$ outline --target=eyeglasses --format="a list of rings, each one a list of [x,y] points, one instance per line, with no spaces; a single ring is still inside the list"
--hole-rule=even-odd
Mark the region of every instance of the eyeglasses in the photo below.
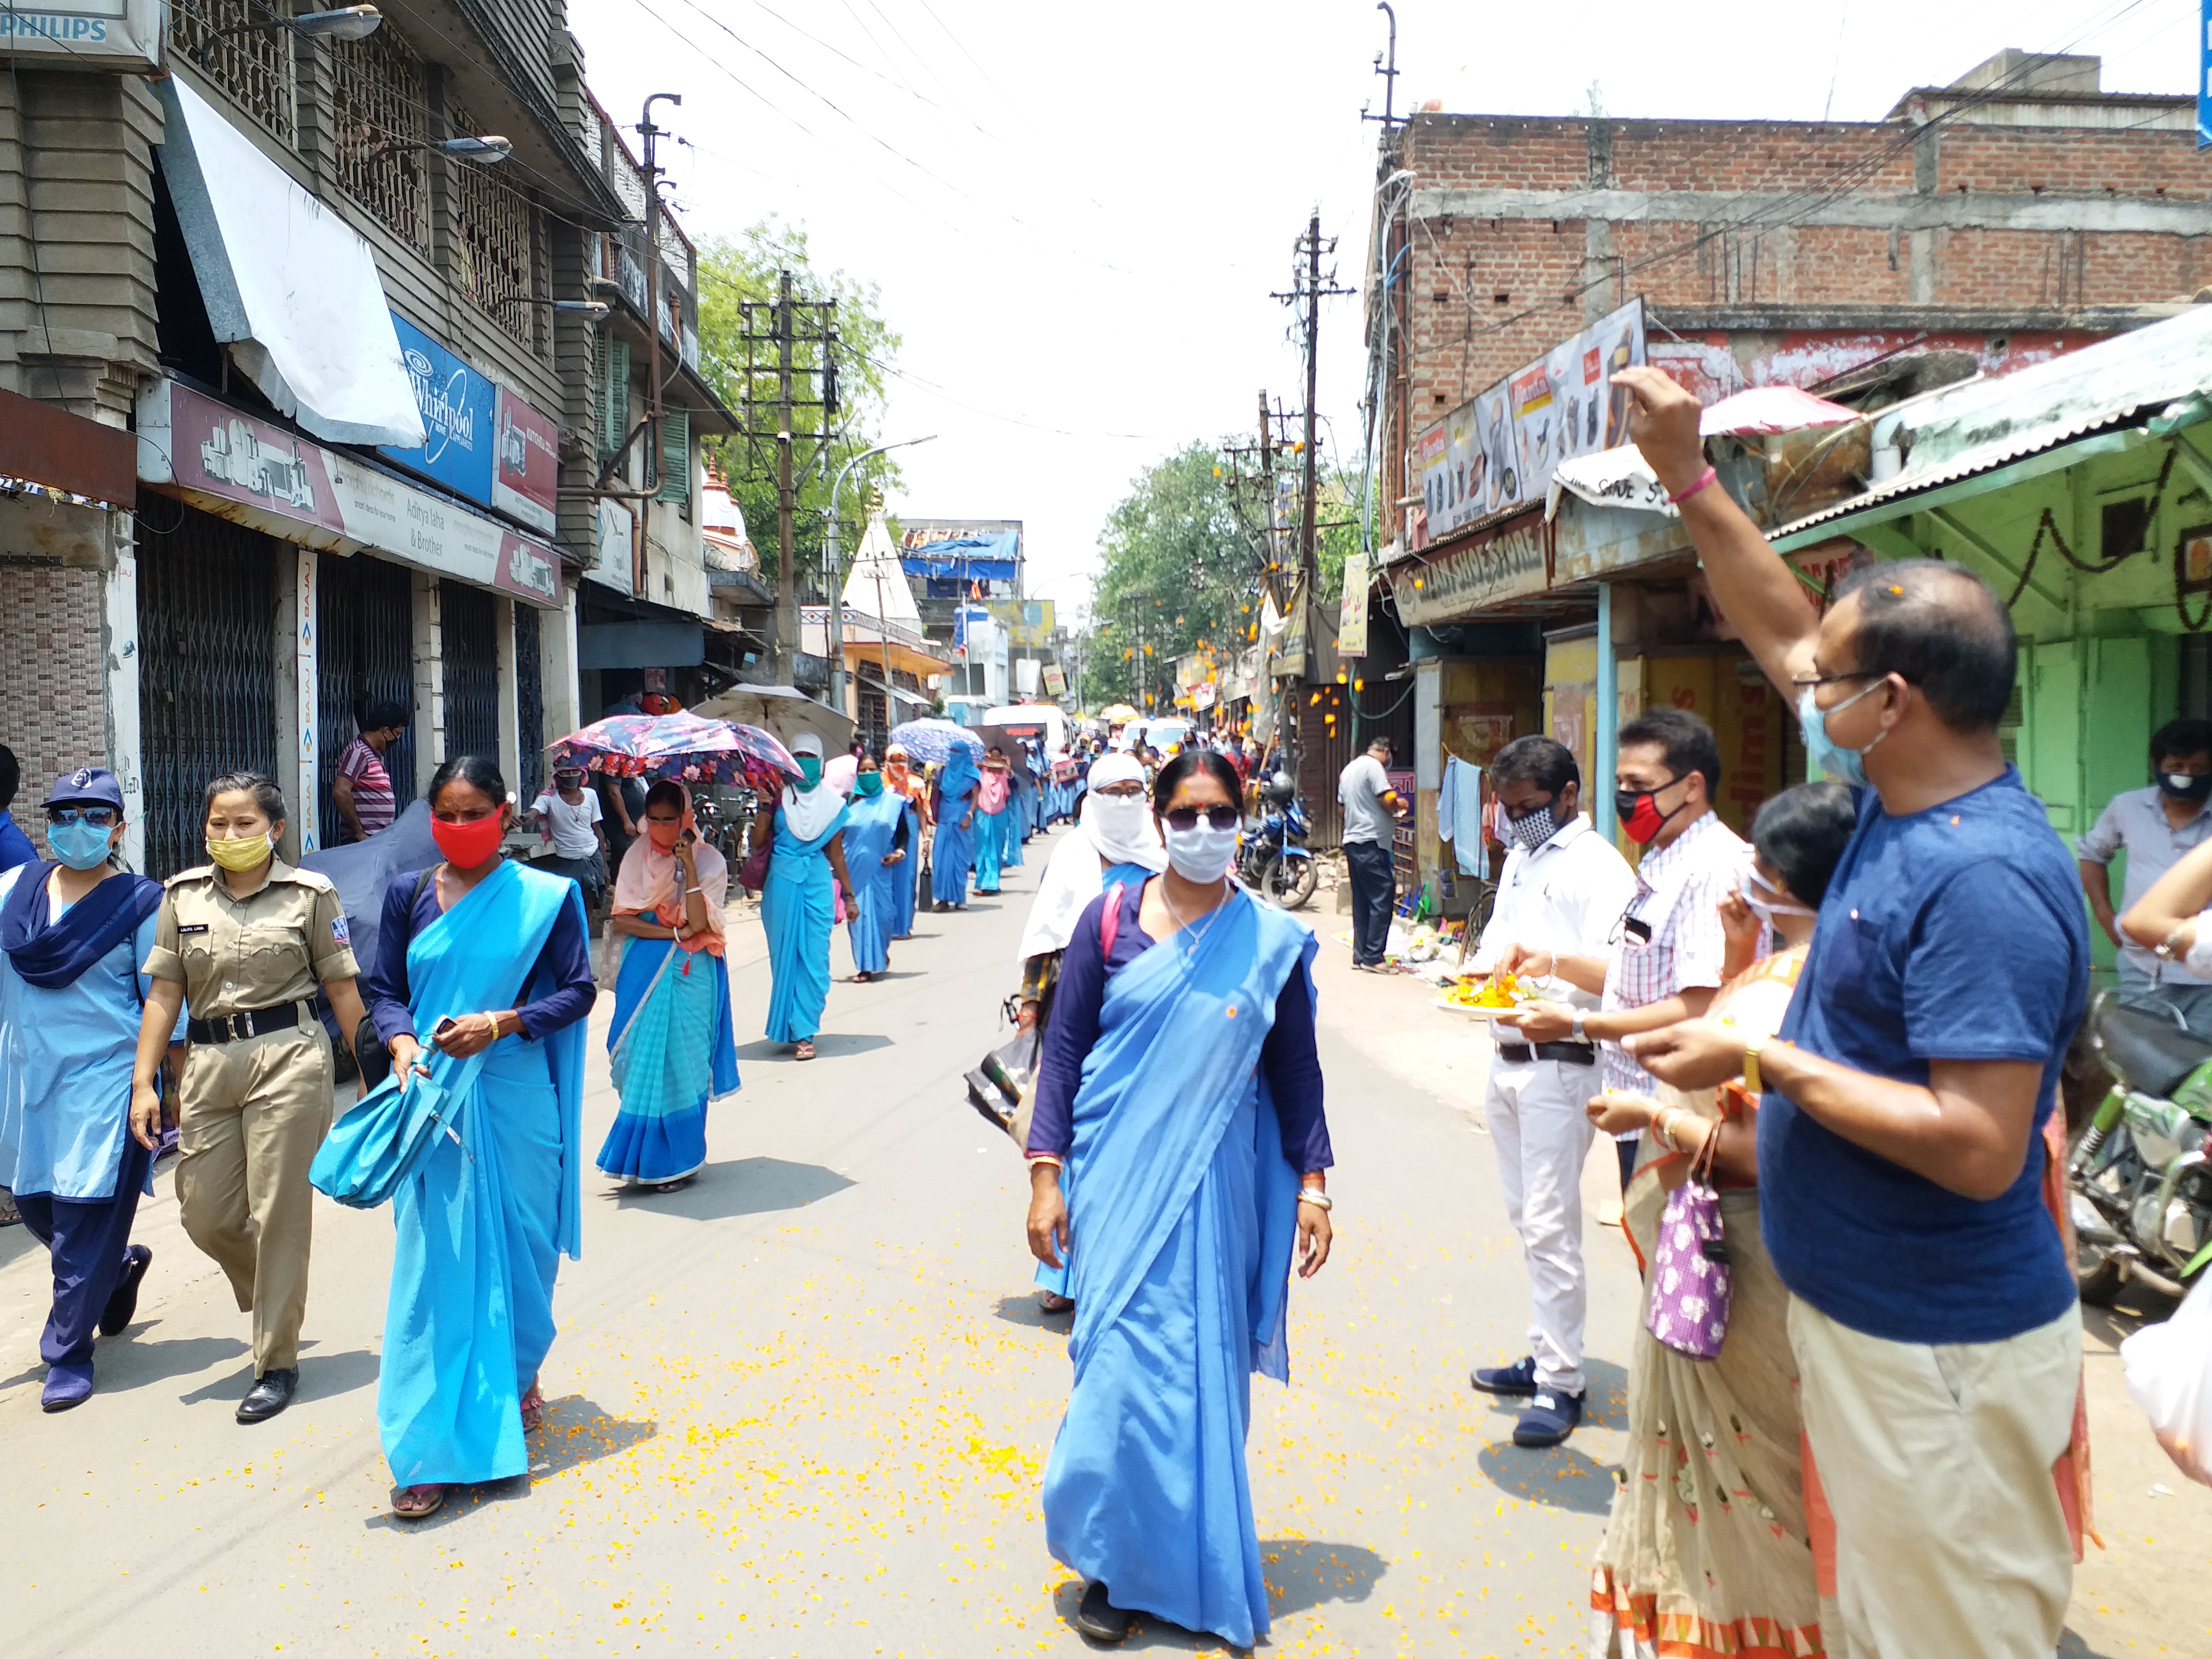
[[[1791,677],[1791,684],[1800,688],[1819,687],[1826,684],[1886,678],[1890,671],[1883,670],[1847,671],[1832,674],[1796,674]]]
[[[119,820],[116,810],[107,806],[64,806],[47,809],[46,820],[50,825],[67,825],[82,823],[96,828],[112,828]]]
[[[1202,816],[1209,827],[1217,831],[1226,831],[1239,828],[1243,820],[1240,810],[1234,806],[1224,805],[1206,809],[1189,808],[1175,808],[1163,815],[1170,829],[1187,832],[1196,828]]]
[[[1137,780],[1130,780],[1119,784],[1102,786],[1097,793],[1103,796],[1122,799],[1140,799],[1144,793],[1144,785]]]

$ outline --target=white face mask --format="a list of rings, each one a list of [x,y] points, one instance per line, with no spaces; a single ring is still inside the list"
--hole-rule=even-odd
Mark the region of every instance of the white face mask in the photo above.
[[[1188,881],[1202,884],[1219,882],[1227,873],[1235,860],[1239,833],[1235,828],[1216,830],[1202,820],[1188,830],[1166,828],[1164,837],[1170,863],[1176,872]]]
[[[1093,796],[1091,807],[1100,834],[1118,844],[1127,845],[1141,840],[1149,810],[1142,795],[1123,798],[1100,793]]]

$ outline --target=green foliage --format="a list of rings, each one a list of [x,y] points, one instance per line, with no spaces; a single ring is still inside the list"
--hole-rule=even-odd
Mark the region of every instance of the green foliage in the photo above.
[[[804,470],[794,530],[795,560],[803,572],[818,571],[823,527],[831,482],[846,459],[880,441],[887,380],[902,339],[882,316],[879,289],[841,271],[823,273],[813,268],[805,231],[771,218],[753,225],[734,238],[709,238],[698,249],[701,363],[703,376],[742,424],[745,419],[747,386],[741,305],[776,300],[782,270],[793,273],[794,301],[836,301],[835,360],[841,406],[831,420],[828,453],[809,467],[821,445],[823,411],[817,407],[793,409],[794,466]],[[777,553],[775,421],[765,409],[759,424],[766,441],[749,447],[744,438],[708,440],[763,558],[764,580],[775,581]],[[848,562],[866,530],[867,501],[894,488],[900,477],[893,457],[873,457],[852,471],[841,497],[841,545]],[[821,347],[803,337],[793,348],[794,398],[812,400],[820,397]],[[775,377],[755,375],[750,388],[755,399],[773,398]],[[773,361],[757,345],[754,362]],[[801,334],[813,331],[801,313]]]

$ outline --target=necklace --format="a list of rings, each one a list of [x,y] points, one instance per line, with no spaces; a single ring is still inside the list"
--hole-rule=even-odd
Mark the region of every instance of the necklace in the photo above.
[[[1226,890],[1226,878],[1224,881],[1224,890],[1222,902],[1205,914],[1205,927],[1189,940],[1188,951],[1194,952],[1224,910],[1233,894]],[[1163,878],[1159,893],[1163,904],[1176,924],[1178,932],[1190,937],[1193,923],[1182,915],[1169,896],[1166,883]]]

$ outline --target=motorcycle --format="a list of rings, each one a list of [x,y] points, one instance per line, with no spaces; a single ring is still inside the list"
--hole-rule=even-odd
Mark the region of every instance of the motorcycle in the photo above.
[[[2068,1161],[2068,1199],[2078,1243],[2077,1285],[2084,1304],[2108,1306],[2130,1279],[2172,1297],[2180,1297],[2212,1258],[2212,1167],[2205,1150],[2212,1137],[2212,1038],[2195,1031],[2176,1016],[2124,1006],[2110,990],[2099,994],[2089,1016],[2089,1044],[2113,1085],[2072,1141]]]
[[[1305,842],[1310,827],[1288,775],[1277,773],[1261,790],[1261,813],[1255,824],[1248,828],[1239,847],[1238,878],[1246,888],[1276,907],[1293,910],[1309,902],[1317,883],[1317,866]]]

